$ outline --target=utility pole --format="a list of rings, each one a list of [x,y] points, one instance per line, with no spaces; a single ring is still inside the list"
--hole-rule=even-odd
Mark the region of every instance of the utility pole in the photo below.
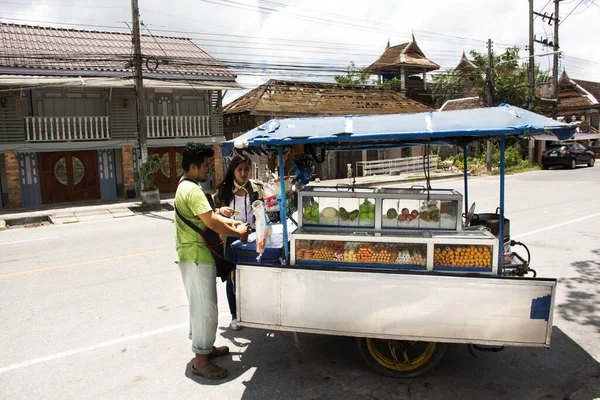
[[[494,103],[493,95],[494,91],[493,82],[493,61],[492,42],[489,38],[487,43],[488,55],[488,63],[486,71],[486,85],[487,103],[487,107],[493,107]],[[492,171],[492,145],[491,140],[487,140],[486,147],[486,161],[487,171]]]
[[[143,84],[141,42],[138,0],[131,0],[132,18],[132,39],[134,50],[134,55],[133,66],[135,74],[135,88],[137,112],[138,142],[140,150],[141,162],[145,163],[148,157],[147,136],[146,100]]]
[[[552,111],[552,118],[556,120],[558,116],[558,68],[559,58],[560,54],[558,53],[559,47],[559,35],[558,31],[559,23],[559,0],[554,0],[555,4],[554,26],[553,51],[555,52],[553,61],[553,99],[554,99]]]
[[[535,107],[535,74],[534,51],[534,0],[529,0],[529,58],[528,62],[529,72],[529,101],[528,108],[531,112]]]

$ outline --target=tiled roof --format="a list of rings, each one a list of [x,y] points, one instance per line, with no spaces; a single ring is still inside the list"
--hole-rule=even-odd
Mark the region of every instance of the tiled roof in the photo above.
[[[595,98],[596,102],[600,102],[600,82],[594,82],[575,79],[572,80],[575,82],[581,87]]]
[[[269,81],[230,103],[224,107],[224,114],[232,114],[246,112],[253,114],[286,115],[292,116],[299,115],[383,114],[424,112],[430,110],[427,106],[408,98],[399,92],[380,88],[375,86],[344,86],[336,84],[304,82],[273,80]]]
[[[446,111],[461,110],[478,108],[482,108],[484,107],[483,103],[479,97],[468,97],[470,98],[465,98],[449,100],[445,102],[439,110],[440,111]]]
[[[0,68],[4,73],[19,74],[30,74],[41,69],[47,75],[51,74],[66,76],[79,74],[84,70],[86,76],[106,76],[117,73],[131,73],[132,45],[131,35],[126,33],[80,30],[0,23]],[[188,39],[182,38],[143,35],[141,39],[141,47],[144,60],[144,74],[169,79],[182,79],[183,74],[188,79],[212,79],[232,81],[236,78],[226,67]]]
[[[566,73],[563,73],[559,81],[559,110],[575,108],[598,107],[600,100],[600,83],[580,80],[570,79]]]
[[[455,70],[472,69],[479,70],[478,66],[472,61],[468,59],[464,51],[463,52],[461,58],[458,64],[455,68]]]
[[[401,66],[416,67],[424,68],[429,71],[440,69],[440,66],[432,61],[426,58],[423,52],[421,51],[413,37],[412,42],[386,48],[386,49],[379,59],[369,66],[367,70],[373,73],[377,73],[393,71],[398,71]]]

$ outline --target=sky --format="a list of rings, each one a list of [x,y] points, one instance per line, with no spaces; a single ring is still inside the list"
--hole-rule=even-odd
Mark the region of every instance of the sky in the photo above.
[[[441,66],[441,72],[457,65],[463,51],[487,52],[486,41],[492,39],[494,52],[503,52],[508,46],[520,47],[522,57],[527,57],[528,31],[528,0],[425,0],[421,1],[383,0],[358,1],[352,0],[208,0],[139,0],[141,19],[148,28],[142,28],[142,34],[188,37],[214,57],[231,66],[238,77],[238,81],[246,90],[228,92],[226,103],[271,78],[333,82],[334,75],[343,75],[351,60],[359,67],[368,66],[380,56],[389,40],[392,46],[408,42],[412,34],[427,57]],[[106,0],[102,2],[87,0],[0,0],[0,18],[2,22],[83,29],[128,31],[131,23],[131,2],[126,0]],[[559,42],[561,51],[560,71],[565,70],[571,78],[600,82],[600,52],[598,46],[600,11],[600,0],[562,0],[560,4]],[[535,37],[553,39],[553,26],[538,16],[534,24]],[[535,11],[550,14],[554,12],[554,0],[533,0]],[[551,69],[552,55],[534,58],[541,69]],[[534,51],[538,54],[552,52],[551,48],[536,43]]]

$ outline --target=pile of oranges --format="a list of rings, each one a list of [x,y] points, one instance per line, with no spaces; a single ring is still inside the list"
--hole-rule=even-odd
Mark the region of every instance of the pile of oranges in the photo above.
[[[489,246],[457,246],[453,248],[447,246],[443,249],[437,248],[434,251],[434,266],[474,267],[489,268],[492,264],[492,253]]]

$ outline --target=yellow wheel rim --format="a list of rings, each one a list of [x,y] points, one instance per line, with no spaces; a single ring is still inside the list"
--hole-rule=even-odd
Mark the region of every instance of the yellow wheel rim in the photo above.
[[[373,359],[386,368],[398,371],[410,371],[418,368],[424,365],[432,358],[436,348],[436,343],[432,342],[422,342],[400,341],[375,339],[367,338],[367,346]]]

